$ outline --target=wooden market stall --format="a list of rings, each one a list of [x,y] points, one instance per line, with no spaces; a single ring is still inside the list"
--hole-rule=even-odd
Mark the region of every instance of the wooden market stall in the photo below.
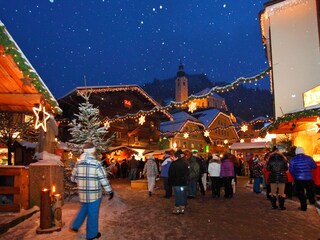
[[[316,185],[320,187],[320,107],[316,107],[311,109],[307,109],[284,115],[268,126],[261,130],[261,134],[267,133],[280,135],[283,134],[290,135],[293,146],[298,146],[303,147],[306,154],[313,157],[319,167],[314,171],[314,180]]]
[[[25,122],[27,115],[35,124],[35,129],[38,129],[40,134],[39,137],[40,141],[37,144],[37,150],[51,152],[55,133],[54,120],[53,115],[61,112],[57,102],[45,84],[12,37],[6,29],[3,23],[0,21],[0,114],[9,113],[15,116],[23,116],[14,119],[20,121],[21,125]],[[18,211],[22,208],[26,209],[30,207],[29,202],[29,171],[28,166],[0,166],[0,198],[8,200],[0,202],[0,211]],[[7,163],[1,163],[4,165],[14,165],[14,161],[11,161],[11,152],[7,151],[10,157]],[[37,183],[32,188],[38,188]],[[13,145],[15,139],[13,137],[12,144]],[[8,144],[1,139],[4,144]],[[39,185],[42,181],[37,181]],[[24,156],[22,153],[18,155]]]

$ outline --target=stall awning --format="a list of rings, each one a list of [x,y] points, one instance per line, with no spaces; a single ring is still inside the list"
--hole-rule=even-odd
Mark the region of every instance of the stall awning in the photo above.
[[[276,120],[276,121],[260,130],[260,135],[262,136],[266,134],[267,132],[271,134],[288,134],[296,132],[303,131],[307,130],[308,127],[310,127],[310,123],[312,123],[316,124],[319,118],[320,114],[320,107],[317,108],[304,110],[286,114]]]
[[[46,110],[53,113],[60,113],[62,112],[58,105],[58,103],[39,75],[28,60],[12,37],[6,29],[2,22],[0,20],[0,96],[0,111],[3,112],[9,111],[10,112],[26,112],[33,113],[33,107],[41,103],[45,103]]]
[[[265,142],[256,142],[252,143],[233,143],[230,148],[232,149],[230,150],[236,150],[253,149],[260,149],[267,148],[271,145],[269,143]]]

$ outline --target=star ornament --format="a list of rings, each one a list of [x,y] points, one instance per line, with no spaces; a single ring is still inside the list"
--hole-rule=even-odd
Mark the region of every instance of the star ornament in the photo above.
[[[186,140],[189,136],[189,134],[188,133],[184,133],[184,137]]]
[[[210,134],[208,130],[207,129],[204,133],[205,138],[206,137],[209,137]]]
[[[110,127],[110,125],[109,121],[107,121],[104,123],[104,127],[107,129],[111,128]]]
[[[34,80],[28,77],[23,78],[21,79],[22,81],[22,86],[31,86],[33,81]]]
[[[248,131],[248,126],[246,125],[242,125],[241,127],[241,131],[245,132]]]
[[[50,118],[50,114],[46,112],[45,107],[40,104],[39,108],[35,107],[33,107],[33,111],[36,117],[35,128],[35,129],[39,129],[41,127],[46,133],[47,129],[47,125],[46,124],[49,118]]]
[[[68,154],[68,159],[72,159],[73,157],[73,153],[70,151]]]
[[[188,111],[192,113],[197,109],[196,102],[191,102],[188,106]]]
[[[142,125],[145,123],[145,116],[141,116],[139,119],[139,124]]]

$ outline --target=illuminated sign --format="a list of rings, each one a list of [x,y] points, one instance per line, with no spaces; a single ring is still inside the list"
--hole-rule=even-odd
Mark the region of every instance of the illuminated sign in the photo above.
[[[320,85],[308,91],[303,94],[304,100],[304,107],[308,107],[318,105],[320,105]]]
[[[131,108],[132,106],[132,102],[130,100],[124,99],[124,106],[127,108]]]

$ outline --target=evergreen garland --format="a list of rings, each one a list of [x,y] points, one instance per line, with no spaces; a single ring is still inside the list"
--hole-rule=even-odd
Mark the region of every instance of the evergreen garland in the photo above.
[[[26,78],[32,79],[32,83],[35,88],[39,91],[39,93],[43,94],[46,100],[52,107],[55,113],[59,114],[63,111],[58,107],[58,103],[55,100],[54,98],[48,90],[43,85],[43,84],[38,75],[32,68],[28,63],[23,55],[18,49],[18,48],[15,44],[10,38],[6,32],[5,26],[1,25],[3,26],[0,26],[0,43],[4,48],[4,53],[2,54],[10,54],[12,58],[22,72],[25,79]]]
[[[278,119],[271,124],[264,128],[260,131],[260,135],[262,135],[262,136],[266,134],[266,132],[271,131],[277,128],[278,128],[281,123],[289,122],[294,119],[299,119],[305,117],[319,117],[320,115],[320,108],[314,108],[316,109],[311,109],[297,112],[283,115],[283,116],[278,118]]]

